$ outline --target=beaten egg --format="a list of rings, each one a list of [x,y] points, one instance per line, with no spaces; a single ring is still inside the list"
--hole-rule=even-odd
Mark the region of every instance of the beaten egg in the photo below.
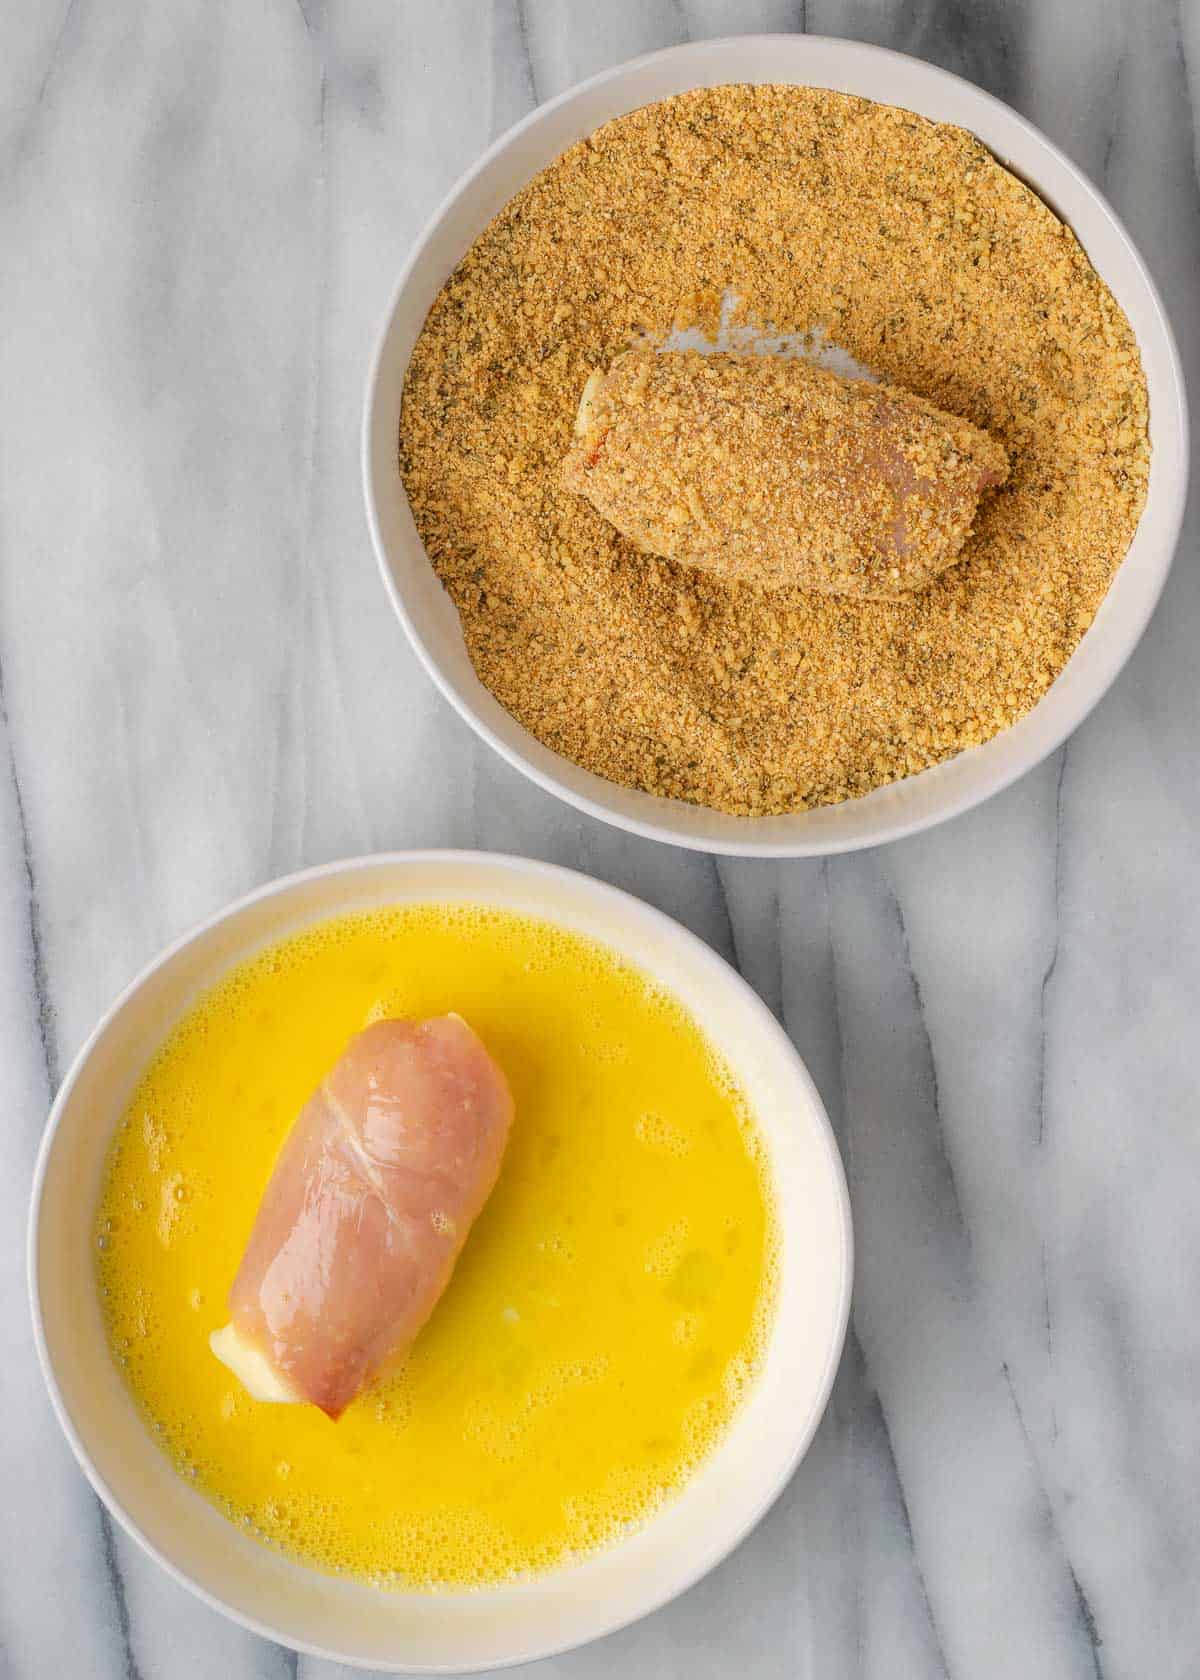
[[[686,1010],[638,968],[596,942],[537,919],[471,905],[408,905],[346,916],[300,932],[232,969],[176,1026],[141,1080],[113,1138],[97,1216],[98,1281],[113,1353],[148,1424],[179,1470],[233,1521],[311,1566],[388,1586],[466,1586],[542,1571],[601,1546],[647,1518],[718,1442],[755,1372],[770,1324],[777,1239],[767,1164],[753,1120],[732,1077]],[[226,1297],[280,1145],[304,1103],[355,1034],[374,1019],[454,1012],[468,1020],[507,1073],[517,1113],[497,1186],[475,1225],[448,1289],[413,1347],[333,1423],[313,1406],[256,1403],[209,1351],[208,1334],[226,1322]]]

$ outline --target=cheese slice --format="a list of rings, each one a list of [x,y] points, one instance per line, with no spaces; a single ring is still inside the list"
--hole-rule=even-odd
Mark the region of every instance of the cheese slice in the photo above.
[[[210,1347],[215,1356],[233,1373],[253,1399],[265,1402],[299,1403],[302,1397],[293,1390],[261,1350],[244,1337],[232,1323],[210,1335]]]

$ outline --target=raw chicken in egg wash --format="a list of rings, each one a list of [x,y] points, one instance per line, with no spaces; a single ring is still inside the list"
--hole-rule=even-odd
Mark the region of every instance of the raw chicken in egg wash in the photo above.
[[[420,1021],[383,1019],[357,1035],[301,1112],[285,1142],[264,1195],[229,1298],[231,1322],[211,1336],[212,1349],[257,1400],[313,1403],[335,1420],[386,1362],[411,1344],[443,1294],[470,1229],[496,1182],[513,1114],[512,1098],[503,1073],[466,1021],[453,1014]]]

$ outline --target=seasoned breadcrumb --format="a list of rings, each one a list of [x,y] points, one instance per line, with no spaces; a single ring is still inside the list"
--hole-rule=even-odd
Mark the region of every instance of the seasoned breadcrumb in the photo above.
[[[583,496],[639,550],[770,589],[788,586],[866,598],[891,598],[925,586],[959,557],[982,492],[1003,482],[1009,469],[1005,452],[986,432],[896,387],[845,378],[802,359],[639,349],[617,358],[607,374],[595,373],[587,380],[562,476],[563,486]]]
[[[1041,698],[1091,622],[1135,529],[1148,481],[1146,390],[1132,329],[1073,237],[1045,205],[965,131],[854,97],[786,86],[729,86],[695,91],[620,117],[568,151],[512,199],[478,238],[436,299],[410,361],[401,420],[400,468],[429,557],[457,605],[479,678],[543,742],[593,771],[619,782],[737,813],[781,812],[845,800],[934,764],[1007,728]],[[737,319],[778,333],[820,331],[882,377],[990,431],[1010,457],[1009,480],[984,500],[959,564],[895,602],[755,587],[643,554],[559,480],[585,379],[631,347],[696,323],[712,333],[725,292],[738,298]]]

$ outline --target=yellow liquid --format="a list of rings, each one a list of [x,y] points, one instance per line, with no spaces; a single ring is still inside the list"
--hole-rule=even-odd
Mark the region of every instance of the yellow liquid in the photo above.
[[[237,1523],[316,1567],[388,1584],[469,1586],[546,1568],[592,1549],[648,1516],[719,1439],[758,1361],[773,1297],[773,1219],[765,1162],[742,1098],[688,1013],[639,971],[599,945],[540,921],[475,907],[422,905],[348,916],[303,932],[234,969],[176,1027],[142,1080],[114,1138],[97,1218],[98,1277],[113,1349],[139,1405],[176,1466]],[[225,1299],[278,1149],[299,1110],[354,1033],[379,1015],[425,1015],[461,1012],[506,1070],[517,1116],[497,1187],[473,1230],[448,1290],[406,1360],[357,1399],[336,1425],[312,1407],[255,1403],[209,1351],[208,1334],[226,1321]]]

